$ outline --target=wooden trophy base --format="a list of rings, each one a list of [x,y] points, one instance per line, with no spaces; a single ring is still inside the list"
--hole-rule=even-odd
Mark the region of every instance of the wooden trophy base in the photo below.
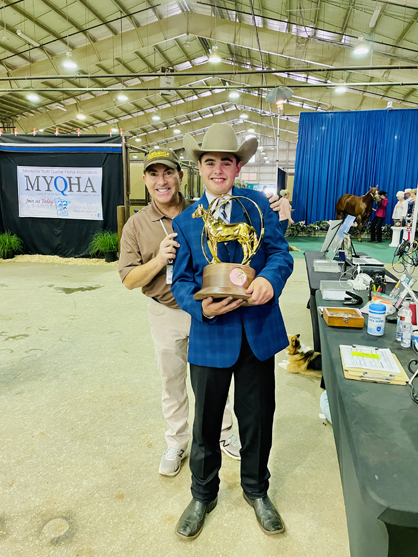
[[[234,263],[218,263],[208,265],[203,269],[202,289],[194,295],[194,300],[202,300],[209,297],[216,299],[222,299],[228,297],[235,299],[242,299],[246,300],[251,297],[245,292],[255,277],[255,270],[251,267]]]

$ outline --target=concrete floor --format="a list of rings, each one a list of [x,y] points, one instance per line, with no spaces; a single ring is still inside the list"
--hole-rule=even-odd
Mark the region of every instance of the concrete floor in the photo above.
[[[115,266],[68,265],[0,260],[0,397],[3,417],[0,432],[0,557],[110,557],[165,556],[348,557],[349,551],[342,492],[331,426],[319,418],[320,380],[291,374],[276,365],[277,399],[273,447],[270,460],[271,482],[270,496],[282,514],[288,532],[271,538],[260,531],[252,509],[244,502],[239,484],[239,463],[225,456],[221,473],[221,487],[218,506],[208,518],[201,536],[189,544],[175,538],[174,525],[190,499],[190,474],[187,461],[178,476],[169,479],[158,474],[159,461],[165,449],[164,434],[165,426],[160,407],[161,390],[147,320],[147,299],[138,291],[128,291],[122,286]],[[295,260],[295,270],[280,300],[288,332],[299,333],[306,344],[312,344],[309,312],[306,308],[308,289],[304,260]],[[275,362],[283,360],[286,354],[280,353]]]

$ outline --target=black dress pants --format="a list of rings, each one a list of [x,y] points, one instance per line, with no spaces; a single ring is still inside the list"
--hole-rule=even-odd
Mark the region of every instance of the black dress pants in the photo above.
[[[272,433],[275,399],[274,357],[262,362],[255,357],[248,343],[243,328],[243,339],[238,361],[231,368],[218,368],[190,365],[191,382],[195,396],[195,416],[193,428],[193,438],[190,459],[190,466],[192,474],[192,496],[203,503],[211,502],[217,495],[219,487],[219,470],[221,466],[221,452],[219,442],[223,414],[232,377],[234,375],[234,408],[238,421],[241,444],[241,484],[244,491],[251,500],[267,495],[270,474],[267,465],[272,442]],[[213,349],[222,350],[221,346]]]
[[[371,223],[370,231],[371,237],[371,241],[375,241],[382,242],[382,228],[385,217],[381,217],[375,216],[374,217]]]

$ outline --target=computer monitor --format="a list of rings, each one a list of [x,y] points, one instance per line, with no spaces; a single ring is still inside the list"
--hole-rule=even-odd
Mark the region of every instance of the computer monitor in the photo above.
[[[344,232],[343,244],[345,255],[345,262],[352,265],[353,263],[353,245],[351,240],[351,236],[346,232]]]
[[[330,245],[334,238],[343,222],[340,218],[339,220],[330,220],[329,223],[329,227],[325,238],[320,251],[326,253],[328,250]]]
[[[326,252],[326,258],[330,260],[334,259],[335,255],[337,251],[341,246],[343,242],[344,238],[344,233],[348,233],[355,219],[355,216],[348,215],[342,223],[338,228]]]

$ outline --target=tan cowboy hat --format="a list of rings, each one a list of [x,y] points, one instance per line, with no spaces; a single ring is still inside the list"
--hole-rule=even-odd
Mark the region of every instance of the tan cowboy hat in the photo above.
[[[199,160],[200,156],[205,153],[210,152],[230,153],[235,154],[244,166],[250,160],[257,150],[258,144],[257,138],[253,137],[243,142],[239,148],[238,144],[238,140],[232,127],[228,124],[212,124],[204,136],[201,147],[191,135],[187,134],[184,137],[184,147],[187,154],[196,164]]]

